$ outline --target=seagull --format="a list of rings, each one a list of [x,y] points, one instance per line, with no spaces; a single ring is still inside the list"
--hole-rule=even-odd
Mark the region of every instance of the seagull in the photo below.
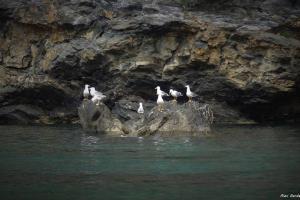
[[[174,96],[174,101],[178,100],[177,99],[177,97],[182,96],[183,96],[182,93],[172,89],[170,89],[169,92],[170,93],[173,98]]]
[[[140,101],[139,106],[139,107],[137,111],[139,114],[143,114],[144,112],[143,105]]]
[[[164,101],[161,94],[158,94],[157,105],[158,103],[158,109],[161,113],[162,110],[162,107],[164,103]]]
[[[191,93],[190,86],[188,85],[184,86],[187,88],[186,95],[189,99],[189,103],[192,99],[192,98],[198,96],[198,95],[192,92]]]
[[[96,103],[94,102],[96,102],[97,107],[99,104],[106,96],[102,93],[94,89],[96,88],[92,87],[91,86],[90,93],[92,96],[92,102]]]
[[[100,92],[95,89],[95,87],[91,87],[90,90],[90,94],[93,96],[98,95],[102,95],[104,94]]]
[[[90,91],[89,86],[88,84],[85,84],[85,87],[83,93],[84,99],[88,99],[90,95]]]
[[[95,96],[91,98],[93,99],[91,99],[94,104],[95,102],[98,107],[100,103],[106,96],[105,95],[101,96],[95,95]]]
[[[155,88],[157,91],[157,95],[165,96],[169,96],[167,93],[161,90],[160,91],[160,86],[158,86]]]

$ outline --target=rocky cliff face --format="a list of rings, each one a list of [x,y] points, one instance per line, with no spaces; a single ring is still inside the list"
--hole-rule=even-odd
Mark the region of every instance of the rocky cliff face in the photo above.
[[[212,1],[204,0],[182,4],[166,0],[159,0],[155,3],[136,0],[127,1],[83,0],[46,0],[16,1],[0,0],[0,123],[53,123],[64,122],[68,123],[78,121],[77,108],[81,100],[81,94],[84,84],[89,84],[104,92],[109,97],[106,103],[114,113],[123,121],[131,119],[125,114],[137,109],[139,101],[145,102],[149,109],[153,106],[156,98],[154,88],[159,84],[164,91],[173,87],[185,93],[184,85],[188,83],[199,96],[198,101],[212,104],[217,122],[237,122],[287,120],[295,120],[300,118],[300,95],[299,90],[300,66],[300,6],[298,1],[288,0],[241,1],[216,0]],[[187,101],[182,97],[181,102]]]

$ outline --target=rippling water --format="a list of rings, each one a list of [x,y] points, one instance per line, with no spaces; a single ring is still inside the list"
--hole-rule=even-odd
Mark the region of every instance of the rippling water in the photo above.
[[[162,199],[278,199],[281,194],[295,194],[300,193],[300,128],[291,126],[273,127],[244,126],[220,127],[214,129],[215,135],[208,137],[144,138],[133,138],[107,137],[95,135],[87,135],[78,127],[36,127],[0,126],[0,193],[1,199],[101,199],[125,199],[136,200],[145,199],[149,200]]]

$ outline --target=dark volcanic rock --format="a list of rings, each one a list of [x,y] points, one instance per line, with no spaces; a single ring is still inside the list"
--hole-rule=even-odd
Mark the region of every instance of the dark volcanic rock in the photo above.
[[[247,1],[233,0],[218,0],[184,1],[158,0],[156,4],[151,1],[132,0],[128,1],[82,0],[47,0],[17,1],[1,0],[0,6],[0,124],[9,122],[36,123],[77,122],[77,108],[81,99],[81,94],[84,84],[89,84],[108,95],[106,104],[122,122],[140,117],[132,111],[139,101],[146,102],[148,107],[153,107],[156,99],[154,88],[159,85],[165,90],[173,87],[185,93],[184,85],[188,84],[199,96],[197,100],[211,105],[215,115],[215,121],[219,123],[242,123],[285,120],[295,120],[300,118],[299,66],[300,62],[300,42],[299,38],[300,8],[298,1],[288,0],[253,0]],[[126,98],[131,107],[124,106]],[[182,103],[187,100],[183,98],[178,101]]]

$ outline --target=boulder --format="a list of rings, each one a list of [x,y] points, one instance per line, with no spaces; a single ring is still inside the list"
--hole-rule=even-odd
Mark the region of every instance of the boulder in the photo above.
[[[139,129],[135,130],[135,135],[142,136],[152,135],[157,134],[169,136],[180,135],[202,135],[210,132],[210,126],[213,121],[213,112],[208,104],[202,104],[193,101],[180,105],[173,101],[165,103],[162,111],[159,111],[158,107],[153,108],[148,115],[142,117],[141,122],[142,125]]]
[[[209,105],[202,105],[197,102],[190,102],[180,105],[173,101],[165,103],[161,112],[156,106],[148,112],[142,113],[130,118],[122,123],[110,110],[105,104],[96,105],[89,100],[84,100],[79,109],[80,122],[84,130],[91,132],[102,133],[113,135],[123,135],[123,134],[131,136],[148,136],[157,134],[169,136],[180,135],[200,135],[208,133],[213,120],[213,113]]]
[[[116,118],[105,104],[101,104],[97,105],[90,100],[84,100],[80,107],[78,108],[78,112],[80,119],[81,124],[84,130],[91,132],[102,133],[106,134],[107,133],[115,135],[120,135],[124,134],[123,127],[123,126],[119,119]]]

